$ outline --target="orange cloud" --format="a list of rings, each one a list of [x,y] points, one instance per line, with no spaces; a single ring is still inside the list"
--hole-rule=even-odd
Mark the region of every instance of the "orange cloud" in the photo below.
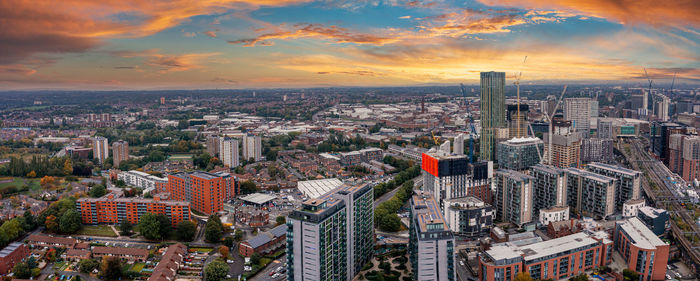
[[[337,43],[351,43],[360,44],[383,45],[388,43],[397,42],[395,38],[379,36],[365,33],[356,33],[348,31],[347,29],[336,26],[326,26],[319,24],[307,24],[303,25],[299,24],[294,26],[296,29],[292,31],[281,31],[264,34],[254,38],[229,41],[227,42],[231,44],[243,44],[243,46],[250,47],[258,45],[269,46],[275,44],[270,40],[283,40],[305,38],[318,38],[333,41]]]
[[[528,9],[555,9],[568,11],[588,16],[602,17],[625,24],[650,24],[656,26],[666,26],[677,27],[700,26],[700,1],[694,0],[678,0],[661,2],[654,0],[478,0],[486,5],[495,6],[501,6],[518,7]]]
[[[17,64],[13,64],[15,65],[0,65],[0,74],[10,74],[27,76],[32,75],[36,73],[36,69],[29,68],[23,65]]]
[[[216,31],[206,31],[202,33],[210,37],[215,38],[217,37]]]

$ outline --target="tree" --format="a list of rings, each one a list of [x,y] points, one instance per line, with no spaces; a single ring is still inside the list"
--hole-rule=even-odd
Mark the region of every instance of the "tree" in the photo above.
[[[78,231],[82,227],[80,215],[74,210],[68,210],[64,212],[60,219],[60,229],[62,233],[67,234],[72,234]]]
[[[25,211],[24,216],[23,214],[24,220],[24,222],[23,227],[25,232],[28,231],[30,231],[36,228],[36,220],[33,214],[29,211]]]
[[[192,241],[194,238],[196,231],[196,227],[194,223],[190,221],[183,221],[181,222],[180,222],[177,228],[177,239],[181,241]]]
[[[394,213],[385,214],[381,214],[377,217],[375,212],[375,218],[377,221],[378,226],[380,230],[391,232],[396,232],[400,230],[401,226],[401,222],[399,217]]]
[[[204,280],[207,281],[219,281],[226,280],[226,276],[228,273],[229,269],[228,265],[224,262],[220,260],[215,260],[207,265],[205,269],[205,273]]]
[[[138,225],[140,233],[147,239],[161,239],[160,224],[158,220],[156,215],[152,213],[146,213],[140,218]]]
[[[224,245],[225,245],[230,248],[231,246],[232,248],[234,244],[234,240],[233,237],[229,236],[226,236],[224,239]]]
[[[281,215],[276,217],[276,225],[281,225],[286,223],[286,217]]]
[[[533,280],[529,273],[527,272],[519,272],[515,277],[514,281],[533,281]]]
[[[35,178],[37,175],[35,171],[29,171],[31,172],[27,173],[26,177],[31,178]]]
[[[222,257],[226,259],[229,257],[229,248],[227,246],[223,245],[221,246],[220,246],[218,250]]]
[[[258,265],[260,263],[261,259],[262,258],[260,254],[256,253],[253,253],[251,256],[250,260],[251,264],[256,265]]]
[[[121,224],[119,224],[119,230],[121,231],[122,235],[130,235],[133,229],[133,225],[127,220],[125,218]]]
[[[247,194],[254,193],[258,191],[257,187],[255,183],[249,180],[245,181],[240,184],[240,190],[241,194]]]
[[[71,175],[73,172],[72,162],[71,162],[70,158],[67,158],[64,163],[63,170],[64,175]]]
[[[172,228],[172,224],[170,219],[166,216],[162,214],[159,214],[155,216],[158,221],[159,225],[159,232],[161,236],[162,237],[167,237],[170,232]]]
[[[100,264],[97,260],[93,259],[84,259],[79,262],[79,268],[80,272],[85,273],[89,273],[100,266]]]
[[[18,278],[19,279],[28,279],[33,276],[32,275],[31,268],[24,262],[20,262],[15,265],[12,271],[14,273],[14,277]]]
[[[624,269],[623,272],[623,276],[625,281],[635,281],[639,280],[640,274],[632,270],[628,269]]]
[[[588,281],[589,279],[587,274],[583,273],[581,274],[576,276],[569,279],[569,281]]]
[[[101,268],[103,277],[108,280],[114,280],[119,279],[122,275],[122,268],[120,259],[117,257],[110,256],[106,257],[103,257],[102,264]]]
[[[90,197],[97,198],[104,196],[107,192],[105,187],[103,186],[105,185],[96,185],[92,187],[91,187],[89,191],[89,193]]]
[[[208,242],[213,243],[218,243],[220,240],[223,234],[223,229],[221,225],[216,224],[209,222],[207,222],[205,229],[205,238]]]
[[[234,236],[234,240],[240,242],[242,240],[243,236],[243,234],[244,234],[242,230],[238,229],[236,231],[235,229]]]
[[[59,226],[57,222],[55,221],[57,220],[56,216],[52,215],[48,215],[50,216],[47,216],[44,224],[47,229],[52,232],[58,232],[59,230]]]

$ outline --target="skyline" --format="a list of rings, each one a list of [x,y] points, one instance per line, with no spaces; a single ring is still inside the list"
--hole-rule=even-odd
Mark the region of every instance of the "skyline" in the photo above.
[[[657,6],[651,1],[506,0],[450,1],[250,1],[206,0],[192,4],[187,1],[67,1],[60,7],[54,7],[50,1],[28,1],[12,0],[0,2],[0,47],[0,86],[5,90],[36,89],[104,90],[137,89],[294,88],[308,87],[453,85],[460,83],[476,84],[481,71],[505,71],[508,80],[522,70],[523,84],[582,83],[620,81],[646,83],[643,67],[655,83],[666,84],[677,73],[676,83],[700,84],[700,19],[692,16],[700,11],[700,3],[693,1],[676,1]]]

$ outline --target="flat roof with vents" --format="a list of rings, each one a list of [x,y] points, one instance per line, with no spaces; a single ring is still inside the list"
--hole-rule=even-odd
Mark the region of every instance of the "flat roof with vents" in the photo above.
[[[310,198],[318,198],[327,193],[343,185],[342,181],[336,178],[325,179],[304,181],[299,181],[297,184],[298,189],[306,196]]]
[[[242,200],[251,203],[255,204],[260,205],[267,203],[277,198],[276,196],[260,193],[253,193],[240,198]]]

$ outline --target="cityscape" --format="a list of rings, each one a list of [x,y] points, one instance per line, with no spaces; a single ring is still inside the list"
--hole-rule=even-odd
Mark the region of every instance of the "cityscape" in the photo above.
[[[695,2],[482,0],[470,1],[262,1],[240,0],[194,1],[72,1],[60,3],[11,0],[0,3],[0,258],[2,280],[287,281],[687,281],[700,279],[700,26],[700,4]]]

